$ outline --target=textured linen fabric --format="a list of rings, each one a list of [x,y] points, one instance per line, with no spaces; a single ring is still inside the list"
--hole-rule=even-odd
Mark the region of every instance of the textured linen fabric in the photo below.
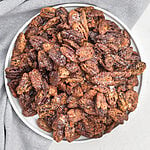
[[[50,145],[51,145],[51,141],[44,138],[34,132],[30,129],[21,121],[12,108],[10,104],[5,90],[3,72],[4,74],[4,63],[7,52],[11,41],[18,30],[24,23],[34,15],[39,12],[42,7],[56,5],[56,4],[76,2],[84,3],[88,3],[96,5],[109,11],[120,18],[125,24],[131,28],[140,16],[150,1],[150,0],[106,0],[84,0],[80,1],[68,0],[14,0],[0,0],[0,150],[47,150]]]

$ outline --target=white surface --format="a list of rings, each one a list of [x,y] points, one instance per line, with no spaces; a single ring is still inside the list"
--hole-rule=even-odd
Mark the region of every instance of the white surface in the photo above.
[[[46,132],[39,128],[36,122],[38,115],[36,115],[32,117],[27,117],[23,116],[21,107],[20,106],[18,102],[12,95],[8,86],[7,87],[8,80],[6,77],[5,73],[4,72],[5,80],[5,84],[7,93],[12,106],[13,106],[13,108],[22,121],[30,128],[37,133],[48,139],[49,139],[53,140],[52,135],[52,133],[50,133]],[[117,23],[120,27],[120,28],[124,29],[125,28],[128,32],[130,34],[132,41],[131,39],[131,44],[136,52],[137,49],[137,47],[134,42],[134,40],[129,30],[118,18],[114,16],[110,13],[107,11],[97,7],[94,8],[97,9],[98,9],[104,12],[106,19],[112,20]],[[30,22],[35,16],[33,17],[23,25],[17,33],[12,42],[9,48],[8,53],[6,58],[5,67],[6,69],[9,65],[9,61],[10,62],[13,49],[14,45],[14,44],[19,33],[24,31],[27,26]],[[86,4],[75,4],[75,3],[73,4],[57,5],[56,8],[61,6],[67,8],[68,10],[69,11],[74,8],[84,6],[89,6]],[[73,143],[77,143],[93,141],[97,142],[100,140],[98,139],[90,139],[83,136],[80,137],[80,138],[74,141],[73,142]],[[99,139],[101,140],[99,141],[108,141],[110,137],[107,135],[106,135],[102,137],[104,138]],[[119,130],[114,130],[112,136],[114,133],[114,136],[117,135]],[[140,86],[141,82],[140,82],[138,87],[134,89],[138,91],[138,89]],[[63,142],[66,142],[64,139]],[[120,138],[119,135],[118,138]],[[121,127],[117,128],[118,129]],[[121,137],[121,134],[120,135]]]
[[[85,143],[77,144],[78,143],[74,144],[61,143],[57,144],[56,142],[53,142],[49,149],[50,150],[103,150],[149,150],[150,148],[150,5],[149,5],[143,14],[135,25],[132,29],[132,33],[135,35],[136,39],[136,43],[138,43],[138,45],[142,59],[147,65],[147,67],[143,75],[143,80],[141,92],[139,98],[139,103],[137,108],[134,112],[129,115],[129,121],[127,121],[124,125],[120,126],[116,129],[115,133],[119,133],[115,135],[113,130],[110,134],[105,135],[109,137],[103,139],[103,136],[100,140]]]

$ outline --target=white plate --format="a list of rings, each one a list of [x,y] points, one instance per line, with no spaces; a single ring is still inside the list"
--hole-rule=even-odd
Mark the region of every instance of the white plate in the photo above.
[[[13,97],[8,86],[7,87],[8,80],[6,77],[5,71],[4,70],[5,85],[7,93],[8,96],[11,104],[14,110],[21,120],[31,129],[38,134],[48,139],[53,140],[52,134],[44,131],[37,126],[36,121],[38,117],[38,115],[36,115],[32,117],[26,117],[22,115],[22,110],[19,104],[17,99]],[[100,10],[104,12],[106,18],[110,20],[113,20],[116,24],[120,26],[120,28],[125,29],[127,30],[131,37],[131,44],[136,52],[138,49],[133,37],[133,36],[127,26],[122,22],[115,16],[113,15],[109,12],[101,8],[88,4],[81,4],[73,3],[71,4],[64,4],[52,6],[53,7],[57,8],[60,7],[64,7],[69,11],[77,7],[81,7],[92,6],[96,9]],[[5,69],[9,66],[11,58],[14,45],[15,42],[20,32],[24,32],[27,26],[35,16],[39,15],[37,14],[27,21],[19,30],[12,41],[8,50],[8,51],[5,62]],[[73,143],[79,142],[79,143],[87,141],[95,140],[97,139],[89,139],[85,137],[81,136],[80,138],[72,142],[75,142]],[[134,89],[139,93],[141,88],[142,78],[142,76],[140,76],[138,77],[139,81],[139,86]],[[65,141],[67,140],[62,140]],[[111,134],[110,132],[109,134]]]

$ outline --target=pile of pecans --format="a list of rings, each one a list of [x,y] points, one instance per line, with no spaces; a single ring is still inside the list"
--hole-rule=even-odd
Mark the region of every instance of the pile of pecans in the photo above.
[[[126,32],[128,31],[120,29],[113,21],[106,20],[102,11],[97,10],[92,7],[83,7],[77,8],[68,12],[65,8],[61,7],[56,9],[51,7],[41,8],[40,14],[33,19],[29,24],[25,33],[20,33],[16,41],[13,52],[10,65],[6,70],[6,77],[10,80],[8,84],[13,96],[18,98],[24,116],[28,117],[38,114],[39,118],[37,121],[38,126],[42,129],[48,132],[53,132],[53,138],[58,142],[66,138],[66,140],[70,142],[80,137],[81,135],[90,138],[99,138],[104,134],[109,132],[118,125],[123,124],[124,120],[128,120],[128,114],[136,109],[138,101],[138,94],[133,88],[138,85],[138,80],[137,75],[141,75],[146,66],[144,62],[141,62],[139,54],[132,49],[130,35]]]

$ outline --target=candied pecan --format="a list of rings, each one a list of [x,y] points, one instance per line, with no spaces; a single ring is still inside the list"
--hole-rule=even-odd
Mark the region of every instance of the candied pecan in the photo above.
[[[83,40],[84,37],[83,37],[81,33],[76,30],[71,29],[69,30],[63,30],[61,33],[63,39],[68,39],[73,41],[77,43],[77,44],[81,44]]]
[[[38,126],[45,131],[50,132],[53,130],[47,125],[45,120],[42,118],[38,118],[37,123]]]
[[[89,6],[87,7],[77,7],[75,10],[80,13],[82,12],[83,9],[87,14],[87,12],[92,10],[93,9],[95,8],[93,6]]]
[[[43,80],[42,82],[42,77],[40,73],[37,69],[33,69],[30,73],[29,71],[29,75],[32,85],[36,90],[37,91],[41,89],[42,88]]]
[[[64,138],[64,132],[65,126],[67,122],[67,119],[65,115],[61,114],[54,120],[54,121],[52,125],[53,132],[53,136],[56,141],[59,142]]]
[[[43,26],[43,30],[45,30],[49,28],[50,28],[58,23],[59,23],[59,21],[60,17],[55,17],[53,18],[48,20],[48,22]]]
[[[69,63],[67,63],[66,66],[67,70],[72,73],[74,73],[78,71],[79,69],[80,71],[80,68],[78,64],[73,62]]]
[[[100,73],[92,77],[91,82],[98,85],[101,84],[105,85],[105,86],[114,84],[114,81],[110,73],[111,72],[100,72]]]
[[[12,57],[11,60],[10,65],[14,67],[19,67],[20,65],[21,59],[24,54],[21,55]]]
[[[87,35],[89,31],[88,26],[86,15],[85,11],[83,9],[81,12],[80,18],[81,22],[87,33]]]
[[[89,31],[89,36],[90,42],[95,43],[96,43],[96,36],[99,34],[97,32]],[[98,44],[98,43],[97,42],[97,44]]]
[[[89,40],[88,39],[88,33],[80,22],[75,22],[74,24],[73,22],[72,28],[75,30],[79,31],[84,38],[82,39],[85,41]]]
[[[25,71],[21,68],[17,67],[9,67],[5,69],[6,75],[7,78],[12,79],[17,79],[21,77],[24,72]]]
[[[66,30],[70,29],[70,26],[65,22],[66,23],[61,23],[57,25],[57,29],[60,30],[66,29]],[[63,19],[64,21],[65,19],[62,15]]]
[[[125,111],[127,111],[128,107],[128,103],[126,102],[125,95],[123,92],[121,92],[117,95],[119,95],[117,103],[120,109],[120,110]]]
[[[24,52],[24,50],[26,46],[27,41],[25,37],[24,33],[21,32],[18,36],[16,42],[15,41],[15,46],[13,52],[12,57],[19,55]]]
[[[25,30],[25,35],[28,40],[30,37],[38,34],[39,28],[37,27],[28,27],[26,31]]]
[[[104,124],[100,123],[95,123],[95,127],[94,136],[92,137],[97,138],[98,138],[102,136],[104,133],[104,131],[106,127]]]
[[[132,90],[128,90],[125,94],[125,98],[128,106],[128,111],[131,112],[135,110],[137,106],[138,100],[138,93],[136,91]]]
[[[115,62],[113,57],[110,55],[105,55],[105,60],[104,61],[105,65],[104,68],[109,71],[113,71],[113,66]]]
[[[35,97],[35,101],[37,105],[42,105],[49,102],[49,98],[48,100],[46,93],[42,90],[40,91],[38,91],[37,95]]]
[[[133,75],[138,75],[142,74],[146,67],[146,64],[143,62],[139,62],[133,67],[131,67],[132,76]]]
[[[97,91],[92,89],[91,89],[85,93],[83,97],[89,99],[93,99],[93,98],[97,93]]]
[[[81,135],[85,136],[86,134],[85,128],[82,120],[78,122],[76,128],[76,132],[80,135]]]
[[[56,141],[59,142],[64,138],[64,130],[67,120],[66,121],[66,116],[62,114],[59,114],[61,115],[57,117],[54,121],[52,125],[53,131],[53,136]]]
[[[32,87],[30,79],[28,74],[26,73],[24,73],[22,77],[20,82],[19,83],[19,84],[16,89],[18,95],[20,95],[24,93],[29,92]]]
[[[107,21],[105,20],[100,20],[99,23],[99,34],[103,34],[102,35],[106,33],[109,29],[109,26]]]
[[[78,107],[78,99],[76,97],[70,96],[69,96],[67,100],[68,105],[66,106],[69,108],[74,108]]]
[[[93,58],[94,54],[94,51],[92,47],[82,47],[78,49],[77,48],[76,55],[78,55],[78,60],[81,62],[88,60],[92,58]]]
[[[33,68],[37,68],[37,54],[36,50],[32,49],[27,53],[27,63],[29,66],[29,67]]]
[[[68,12],[64,7],[60,7],[56,9],[56,16],[60,16],[61,18],[61,22],[63,23],[67,22]]]
[[[56,129],[58,130],[53,130],[53,137],[56,142],[61,142],[59,141],[63,140],[64,136],[64,130],[62,129]]]
[[[97,93],[96,102],[96,110],[98,114],[103,115],[107,113],[107,109],[108,105],[106,101],[106,98],[103,93]]]
[[[82,91],[85,92],[89,91],[92,87],[92,84],[88,82],[83,82],[81,85]]]
[[[61,93],[61,94],[54,96],[54,97],[51,101],[51,108],[54,110],[56,110],[58,107],[67,103],[67,97],[66,93]]]
[[[80,47],[77,43],[72,40],[67,39],[63,39],[63,41],[65,44],[70,46],[74,48],[75,49],[79,49]]]
[[[40,36],[31,36],[29,40],[33,48],[35,48],[37,50],[41,50],[42,48],[42,44],[45,43],[49,43],[47,42],[49,41],[44,38]]]
[[[101,93],[107,93],[111,90],[106,86],[102,85],[96,85],[91,88]]]
[[[90,117],[88,118],[85,117],[83,120],[83,124],[86,132],[84,136],[89,137],[89,138],[93,137],[95,133],[94,134],[95,130],[94,132],[95,128],[95,122],[94,124],[93,119],[92,121]]]
[[[74,62],[77,62],[76,56],[73,50],[68,48],[69,47],[61,47],[60,50],[65,57],[66,55],[66,58]]]
[[[90,7],[90,11],[86,11],[86,16],[88,24],[89,29],[90,28],[94,28],[97,27],[98,23],[99,23],[99,19],[103,18],[102,19],[104,18],[103,12],[102,11],[91,8]]]
[[[55,86],[58,85],[58,84],[60,80],[59,76],[58,75],[58,71],[51,71],[49,74],[49,80],[51,84]]]
[[[42,8],[40,12],[40,16],[42,17],[51,19],[51,18],[55,17],[55,13],[56,9],[52,7],[44,7],[46,8]]]
[[[57,94],[57,88],[55,86],[49,85],[49,89],[48,94],[50,96],[56,96]]]
[[[111,50],[105,45],[101,43],[96,43],[95,46],[96,48],[100,53],[107,54],[111,53]]]
[[[133,52],[133,48],[131,47],[130,47],[123,49],[119,50],[118,54],[120,54],[118,55],[124,59],[128,60],[129,58],[130,60]]]
[[[73,124],[67,123],[65,127],[65,137],[68,142],[71,142],[80,137],[80,136],[77,132],[76,134],[75,128]]]
[[[77,109],[70,109],[67,113],[69,121],[73,124],[83,119],[84,116],[82,115],[84,115],[82,111],[81,110],[76,108]]]
[[[59,81],[58,86],[58,90],[61,91],[66,91],[66,85],[63,81]]]
[[[108,114],[114,121],[119,123],[122,124],[124,120],[128,120],[128,116],[126,112],[122,112],[122,111],[116,108],[111,108],[108,110]]]
[[[115,88],[111,89],[107,94],[106,92],[106,97],[108,104],[112,106],[116,105],[116,103],[118,99],[118,94]]]
[[[95,115],[96,114],[94,101],[85,97],[86,98],[83,97],[79,99],[79,104],[81,108],[83,108],[86,113],[91,115]]]
[[[73,88],[72,95],[72,96],[77,97],[82,97],[83,96],[83,92],[81,87],[78,85],[77,86]]]
[[[22,67],[26,72],[27,70],[27,72],[31,70],[28,63],[28,55],[25,53],[26,54],[22,54],[21,57],[20,64],[18,65],[21,69]]]
[[[51,105],[49,104],[42,104],[44,105],[39,105],[37,108],[37,112],[39,116],[39,118],[45,118],[43,117],[51,116],[55,114],[54,110],[53,110]]]
[[[29,23],[28,28],[33,28],[41,26],[43,23],[42,17],[39,15],[37,16],[33,19],[31,19],[33,20]]]
[[[69,76],[69,72],[66,68],[62,67],[59,67],[58,70],[58,76],[61,78],[67,78]]]
[[[88,60],[83,63],[80,64],[82,70],[91,75],[91,76],[95,76],[94,75],[99,73],[98,62],[96,60],[92,59],[90,60]]]
[[[18,86],[20,79],[14,79],[10,81],[9,80],[8,85],[13,96],[16,98],[18,97],[17,94],[16,87]]]
[[[51,71],[52,71],[53,66],[52,62],[44,51],[39,51],[38,54],[38,60],[39,68],[41,69],[46,68],[46,70]]]
[[[64,66],[66,63],[66,57],[59,51],[59,47],[58,49],[55,49],[55,45],[54,47],[50,49],[48,53],[50,58],[55,62],[53,63],[55,63],[59,66]]]
[[[71,25],[76,22],[79,22],[80,20],[80,15],[77,11],[73,10],[72,9],[69,13],[68,20],[69,24]]]
[[[37,112],[30,107],[29,107],[27,108],[26,108],[22,110],[22,114],[26,117],[30,117],[36,115]]]
[[[44,117],[44,121],[45,120],[48,127],[52,129],[52,124],[54,120],[55,120],[57,116],[55,112],[55,114],[51,116]]]
[[[127,88],[130,89],[135,88],[133,87],[138,86],[138,80],[137,76],[132,76],[128,78],[127,83]]]
[[[111,132],[113,128],[114,128],[119,124],[117,122],[113,122],[112,124],[107,126],[105,132],[106,133],[107,133]]]
[[[71,76],[71,77],[66,79],[65,82],[71,84],[69,85],[75,84],[75,85],[79,83],[82,83],[84,79],[83,78],[82,76],[76,75],[75,76]]]

